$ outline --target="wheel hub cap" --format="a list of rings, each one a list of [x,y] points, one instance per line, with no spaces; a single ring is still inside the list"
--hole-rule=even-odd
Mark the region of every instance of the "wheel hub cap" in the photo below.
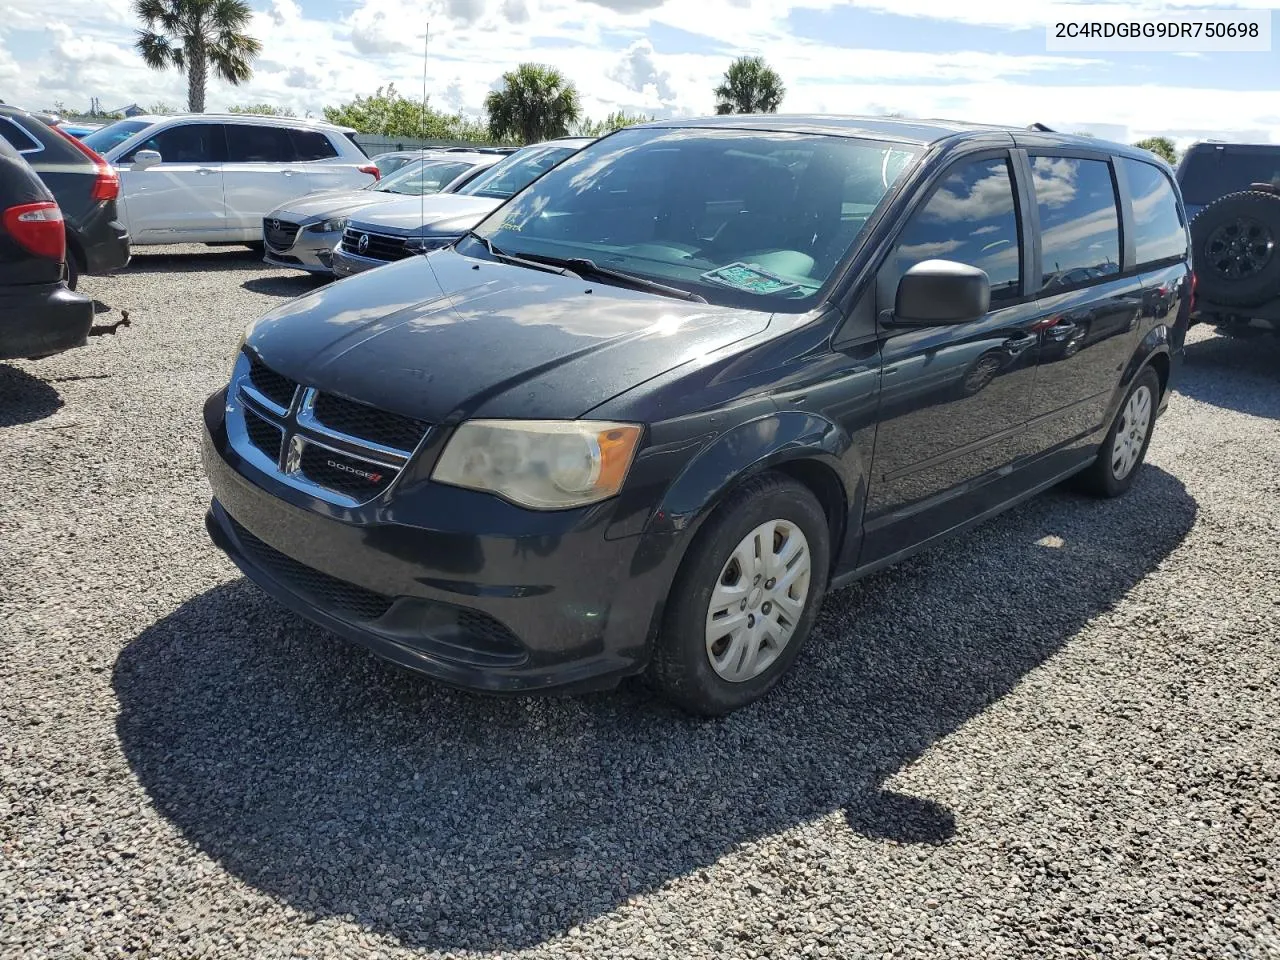
[[[745,682],[761,675],[776,661],[792,637],[808,600],[813,559],[806,538],[798,526],[786,520],[771,520],[751,531],[731,553],[713,589],[707,612],[705,639],[708,660],[718,676],[731,682]]]
[[[1123,480],[1133,470],[1142,454],[1150,425],[1153,399],[1150,389],[1145,385],[1138,388],[1127,401],[1121,413],[1121,423],[1116,433],[1111,454],[1112,471],[1117,480]]]

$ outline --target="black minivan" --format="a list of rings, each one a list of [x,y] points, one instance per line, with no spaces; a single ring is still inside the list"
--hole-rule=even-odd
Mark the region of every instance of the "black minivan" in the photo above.
[[[1083,137],[945,122],[817,117],[731,116],[633,126],[599,140],[526,188],[451,247],[371,271],[293,300],[249,327],[227,386],[206,403],[204,453],[214,498],[206,523],[215,542],[259,585],[298,613],[399,663],[457,686],[495,692],[593,689],[644,671],[665,695],[693,713],[724,714],[764,695],[798,656],[824,594],[1071,477],[1098,496],[1119,496],[1134,482],[1181,360],[1192,291],[1185,214],[1169,169],[1147,152]]]

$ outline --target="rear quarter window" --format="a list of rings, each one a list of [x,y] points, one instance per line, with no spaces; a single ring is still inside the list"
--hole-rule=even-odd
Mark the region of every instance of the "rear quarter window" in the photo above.
[[[317,131],[291,130],[290,134],[296,160],[302,162],[328,159],[338,156],[338,151],[328,137],[324,133]]]
[[[42,144],[20,126],[7,117],[0,117],[0,136],[20,153],[39,152],[42,148]]]
[[[1136,266],[1141,267],[1161,261],[1184,258],[1188,250],[1188,242],[1184,222],[1179,210],[1176,195],[1167,175],[1154,165],[1128,158],[1121,158],[1120,162],[1125,171],[1133,206],[1133,230],[1136,253]]]

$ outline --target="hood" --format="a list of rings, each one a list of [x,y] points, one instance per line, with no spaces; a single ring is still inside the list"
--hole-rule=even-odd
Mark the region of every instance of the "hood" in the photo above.
[[[406,235],[446,233],[462,233],[474,226],[504,201],[498,199],[454,194],[434,194],[421,197],[397,197],[394,203],[384,204],[355,220],[350,224],[354,229]]]
[[[404,199],[401,195],[374,191],[369,188],[349,191],[330,191],[303,195],[286,202],[268,214],[267,218],[278,218],[301,224],[320,221],[337,216],[346,216],[363,207],[379,205]]]
[[[516,266],[469,258],[449,248],[426,256],[416,256],[343,280],[287,303],[254,324],[245,342],[270,367],[299,382],[385,409],[434,423],[453,422],[471,417],[574,418],[629,389],[686,362],[765,329],[770,313],[683,301]]]

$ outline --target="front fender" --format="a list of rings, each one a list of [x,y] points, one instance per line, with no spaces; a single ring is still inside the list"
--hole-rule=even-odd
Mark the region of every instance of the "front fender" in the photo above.
[[[848,502],[855,500],[859,477],[851,475],[845,459],[851,447],[850,437],[837,424],[817,414],[800,411],[780,411],[741,424],[718,437],[694,457],[670,485],[646,527],[646,535],[664,536],[691,530],[701,522],[728,489],[743,479],[788,461],[803,460],[817,461],[836,474]]]

